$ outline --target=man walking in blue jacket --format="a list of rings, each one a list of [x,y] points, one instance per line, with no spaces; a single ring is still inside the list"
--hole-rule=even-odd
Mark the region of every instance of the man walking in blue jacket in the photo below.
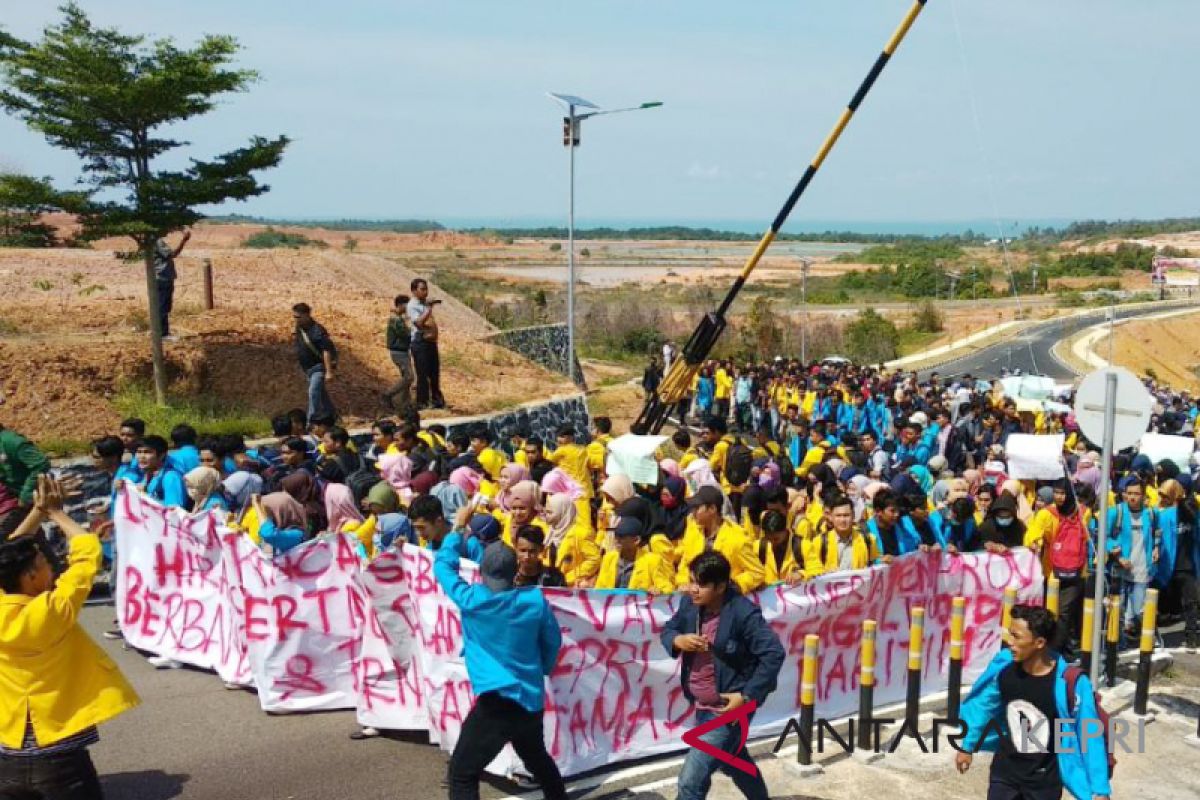
[[[547,751],[543,740],[544,680],[555,666],[561,642],[561,629],[540,590],[514,590],[517,561],[514,551],[499,541],[486,547],[480,567],[482,584],[468,585],[459,574],[459,552],[463,549],[462,534],[456,531],[446,536],[435,556],[434,573],[441,588],[460,609],[464,640],[464,657],[476,702],[464,722],[448,768],[450,800],[478,800],[480,777],[487,766],[509,742],[541,788],[547,800],[566,800],[566,790],[560,772]]]
[[[1009,648],[1002,649],[975,684],[962,708],[961,718],[966,731],[955,761],[960,774],[970,769],[974,753],[981,749],[994,751],[987,800],[1057,800],[1065,789],[1078,800],[1106,800],[1110,794],[1108,754],[1104,725],[1095,705],[1092,686],[1086,674],[1077,674],[1073,693],[1068,686],[1067,664],[1053,648],[1059,625],[1045,608],[1020,605],[1013,607]]]
[[[753,700],[759,707],[774,689],[786,654],[778,638],[764,620],[759,607],[742,595],[732,582],[730,562],[720,552],[708,551],[698,556],[690,565],[691,586],[673,617],[667,623],[660,638],[672,657],[683,657],[681,677],[684,696],[695,705],[697,726]],[[710,755],[694,748],[688,752],[678,780],[678,800],[701,800],[707,796],[713,773],[719,768],[725,771],[748,800],[768,800],[768,791],[760,771],[752,775],[717,761]],[[740,721],[735,721],[702,735],[700,739],[753,765],[753,760],[742,741]]]

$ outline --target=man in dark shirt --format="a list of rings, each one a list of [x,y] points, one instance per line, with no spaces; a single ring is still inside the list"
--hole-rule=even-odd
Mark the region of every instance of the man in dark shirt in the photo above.
[[[164,339],[174,339],[169,330],[169,315],[173,307],[173,297],[177,273],[175,261],[191,238],[191,231],[186,231],[178,247],[173,250],[164,238],[156,241],[153,261],[158,299],[158,312],[161,323],[161,334]]]
[[[662,632],[661,641],[673,657],[683,657],[681,677],[684,698],[696,704],[696,721],[699,726],[750,701],[760,706],[775,688],[786,655],[778,637],[766,623],[758,606],[743,596],[731,579],[731,563],[718,551],[708,551],[697,556],[690,564],[691,588]],[[712,775],[721,768],[748,800],[768,800],[768,791],[760,771],[752,775],[730,766],[695,748],[689,751],[679,774],[678,797],[682,800],[701,800],[707,795]],[[738,720],[702,735],[701,739],[753,765],[753,759],[746,748]]]
[[[313,319],[311,307],[305,303],[298,303],[292,308],[295,325],[295,346],[300,367],[308,380],[308,417],[325,416],[336,418],[336,411],[325,384],[334,380],[337,351],[325,328]]]
[[[394,409],[402,418],[407,414],[412,403],[410,389],[413,383],[413,369],[410,351],[412,338],[407,321],[407,307],[410,297],[402,294],[395,297],[393,309],[386,328],[386,343],[391,359],[400,371],[400,379],[382,394],[383,406],[390,411]]]
[[[554,566],[548,566],[543,560],[545,533],[539,528],[529,525],[519,529],[514,540],[518,567],[515,579],[516,587],[566,587],[564,574]]]

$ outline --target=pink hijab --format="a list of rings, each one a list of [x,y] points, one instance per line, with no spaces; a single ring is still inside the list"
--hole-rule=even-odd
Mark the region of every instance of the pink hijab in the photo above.
[[[460,489],[470,498],[477,494],[481,485],[482,477],[472,469],[464,466],[456,469],[449,475],[449,482]]]
[[[529,479],[529,472],[527,468],[519,464],[511,463],[504,466],[500,472],[500,479],[508,485],[501,489],[496,498],[498,506],[505,511],[510,510],[508,501],[511,496],[512,488],[518,484]]]
[[[671,477],[682,479],[682,474],[677,461],[672,459],[664,459],[659,462],[660,467],[665,474]]]
[[[535,511],[540,509],[541,489],[537,483],[531,480],[523,480],[514,485],[508,490],[510,499],[522,500],[528,507]]]
[[[407,506],[413,498],[413,492],[411,488],[412,462],[406,456],[398,454],[386,454],[379,459],[379,465],[383,478],[395,490],[403,505]]]
[[[347,523],[359,523],[363,522],[363,517],[355,503],[351,489],[343,484],[331,483],[326,486],[324,500],[329,532],[336,533],[341,532]]]
[[[579,483],[559,468],[554,468],[543,477],[540,488],[546,493],[556,495],[560,494],[569,496],[572,501],[578,500],[584,496],[583,490]]]

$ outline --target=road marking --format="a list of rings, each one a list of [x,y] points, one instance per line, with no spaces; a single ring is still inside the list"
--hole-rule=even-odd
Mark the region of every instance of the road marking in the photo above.
[[[644,793],[648,793],[678,783],[678,777],[672,777],[629,788],[628,791],[635,795]]]

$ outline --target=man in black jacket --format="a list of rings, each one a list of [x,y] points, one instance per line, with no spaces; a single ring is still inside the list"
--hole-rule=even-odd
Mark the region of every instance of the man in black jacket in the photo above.
[[[700,555],[689,565],[693,585],[664,629],[660,640],[673,657],[683,656],[681,679],[684,696],[696,705],[696,721],[699,726],[752,700],[759,706],[776,687],[778,674],[786,657],[782,644],[763,618],[759,607],[743,596],[731,581],[731,564],[720,552],[710,551]],[[720,767],[749,800],[768,800],[768,791],[760,771],[752,775],[717,761],[712,756],[693,748],[687,755],[679,776],[678,800],[702,800],[707,794],[713,773]],[[740,720],[705,733],[700,739],[752,765],[753,761],[741,738]]]
[[[408,412],[412,404],[410,390],[414,382],[412,361],[410,353],[411,337],[407,322],[407,305],[410,297],[402,294],[395,296],[393,310],[386,328],[386,345],[390,356],[400,373],[400,379],[393,385],[382,393],[382,401],[385,408],[396,413],[403,418]]]

